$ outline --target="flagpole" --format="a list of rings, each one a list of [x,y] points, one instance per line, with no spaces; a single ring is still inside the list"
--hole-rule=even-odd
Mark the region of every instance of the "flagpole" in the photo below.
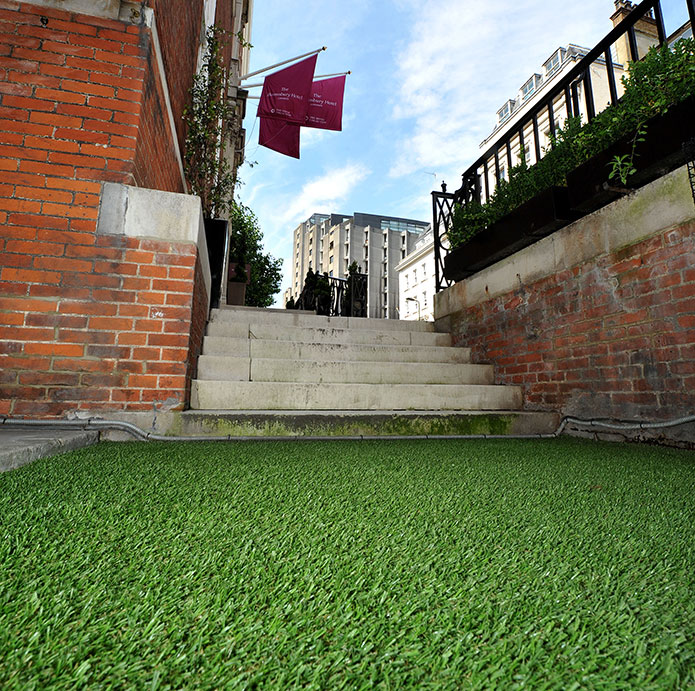
[[[350,75],[352,71],[346,71],[348,72],[335,73],[322,75],[318,75],[314,76],[314,81],[326,78],[338,76],[343,76]],[[262,87],[264,83],[259,83],[255,84],[249,84],[243,86],[244,89],[248,89],[258,87]]]
[[[243,81],[251,77],[292,62],[293,62],[302,58],[311,56],[320,52],[324,51],[328,48],[324,46],[320,48],[275,64],[255,71],[247,74],[240,77],[240,81]]]

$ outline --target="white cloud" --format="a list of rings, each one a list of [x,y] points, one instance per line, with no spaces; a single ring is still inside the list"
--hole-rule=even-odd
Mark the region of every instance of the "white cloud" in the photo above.
[[[396,142],[396,155],[389,172],[392,177],[400,177],[424,169],[460,173],[479,156],[479,143],[492,131],[496,111],[542,63],[557,46],[572,42],[591,46],[611,29],[607,0],[587,0],[583,3],[549,6],[545,0],[528,0],[522,4],[507,2],[491,3],[480,0],[429,0],[426,14],[421,12],[421,6],[408,0],[399,0],[402,8],[413,13],[412,27],[407,41],[397,53],[395,78],[398,88],[391,115],[407,133]]]
[[[321,176],[306,183],[297,197],[288,207],[283,216],[283,223],[292,224],[308,219],[314,212],[333,212],[350,194],[355,187],[368,176],[370,171],[363,165],[350,163],[342,167],[331,170]]]

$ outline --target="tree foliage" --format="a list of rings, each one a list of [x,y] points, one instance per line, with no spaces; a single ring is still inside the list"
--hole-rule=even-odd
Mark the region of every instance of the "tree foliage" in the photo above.
[[[277,259],[263,252],[263,237],[258,220],[252,210],[240,202],[232,201],[229,210],[231,226],[229,256],[230,270],[235,269],[235,265],[244,266],[249,263],[251,268],[250,282],[246,291],[246,306],[261,307],[268,307],[273,304],[275,294],[279,293],[282,277],[282,259]]]

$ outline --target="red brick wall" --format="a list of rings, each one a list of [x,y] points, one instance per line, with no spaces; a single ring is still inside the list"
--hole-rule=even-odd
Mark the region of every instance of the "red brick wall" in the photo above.
[[[152,402],[176,398],[181,408],[187,399],[191,369],[200,348],[201,332],[206,315],[206,293],[201,281],[195,246],[191,245],[125,237],[84,235],[83,244],[58,242],[34,244],[51,253],[34,259],[51,270],[14,269],[11,275],[19,279],[13,283],[0,283],[0,369],[2,373],[0,392],[0,412],[19,416],[60,415],[70,410],[152,410]],[[11,256],[12,240],[6,240],[2,257]]]
[[[196,70],[203,17],[203,0],[149,0],[148,5],[154,10],[166,78],[170,94],[170,100],[180,148],[183,153],[185,132],[182,120],[183,111],[188,101],[190,87]],[[229,0],[219,0],[219,4],[229,4]]]
[[[152,409],[152,401],[176,398],[184,406],[207,298],[196,268],[196,249],[193,245],[164,243],[96,234],[101,180],[137,184],[178,192],[183,186],[170,142],[151,143],[169,128],[168,119],[152,124],[164,110],[163,95],[152,67],[150,32],[144,27],[5,0],[0,0],[0,291],[0,413],[18,415],[59,415],[73,409],[132,410]]]
[[[175,134],[172,130],[170,117],[166,106],[159,67],[151,42],[147,51],[145,75],[143,85],[142,113],[138,125],[139,134],[134,161],[134,174],[135,184],[141,187],[167,190],[182,193],[186,192],[182,176],[180,159],[175,147]]]
[[[455,314],[452,325],[456,343],[473,349],[474,362],[494,362],[498,383],[522,385],[527,410],[553,410],[588,418],[672,418],[692,413],[695,407],[695,223],[691,222],[572,269],[558,273]]]

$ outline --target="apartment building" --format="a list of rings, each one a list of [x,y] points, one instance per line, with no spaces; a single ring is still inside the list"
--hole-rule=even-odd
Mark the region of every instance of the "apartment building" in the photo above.
[[[306,274],[309,269],[338,278],[347,278],[349,265],[355,261],[361,272],[368,274],[368,316],[374,318],[399,318],[398,304],[399,298],[397,265],[414,247],[416,242],[428,226],[427,222],[416,220],[362,213],[356,213],[352,215],[316,213],[296,227],[293,233],[293,252],[291,272],[291,284],[284,294],[286,301],[291,297],[296,300],[301,292]]]
[[[399,309],[400,319],[433,321],[434,317],[435,272],[433,244],[434,240],[431,225],[418,239],[412,251],[398,263],[396,270],[398,274],[399,298]]]

